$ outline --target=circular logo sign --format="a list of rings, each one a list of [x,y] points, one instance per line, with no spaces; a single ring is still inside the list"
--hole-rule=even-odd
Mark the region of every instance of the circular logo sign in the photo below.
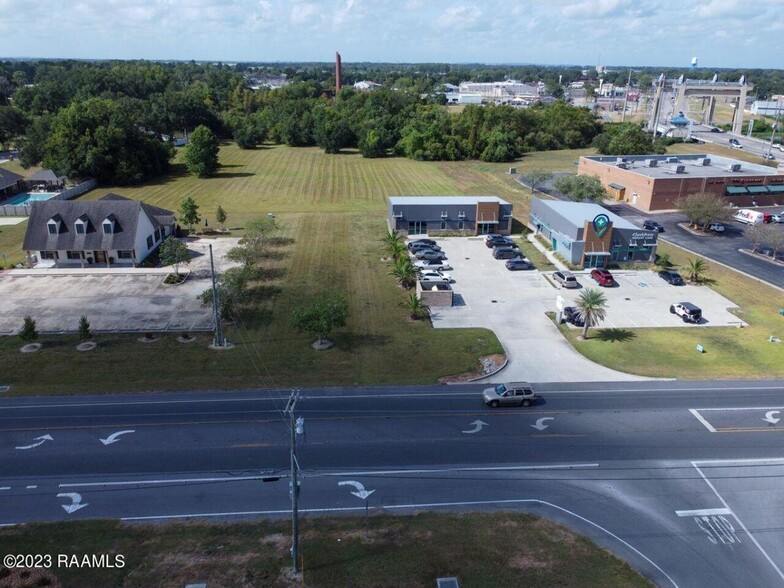
[[[595,233],[596,232],[597,236],[601,238],[607,230],[609,226],[610,220],[607,214],[599,214],[594,218],[592,222]]]

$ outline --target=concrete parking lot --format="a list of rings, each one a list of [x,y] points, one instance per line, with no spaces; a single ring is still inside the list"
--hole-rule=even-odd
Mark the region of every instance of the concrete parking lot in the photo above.
[[[435,328],[455,328],[482,327],[493,330],[506,349],[509,363],[502,373],[504,379],[540,382],[559,382],[637,380],[645,378],[614,371],[589,361],[571,347],[544,312],[556,312],[556,298],[562,295],[568,304],[579,295],[580,289],[568,290],[555,287],[540,271],[523,271],[511,272],[505,269],[503,261],[494,259],[481,238],[438,238],[452,268],[453,287],[459,304],[450,309],[433,308],[433,324]],[[697,327],[738,325],[739,320],[726,310],[734,304],[706,287],[691,286],[671,287],[651,271],[619,272],[619,287],[601,289],[608,297],[608,317],[601,327],[683,327],[685,323],[669,312],[669,305],[676,302],[688,301],[702,307],[706,320]],[[583,287],[594,287],[595,283],[583,272],[577,272],[578,278]]]
[[[181,265],[181,272],[190,271],[188,279],[182,284],[174,286],[162,284],[171,268],[114,268],[15,270],[0,273],[0,297],[3,301],[0,311],[0,334],[12,334],[20,328],[24,316],[29,315],[35,319],[40,332],[60,332],[75,331],[82,315],[86,315],[94,331],[136,332],[161,331],[196,331],[211,330],[213,324],[211,308],[202,306],[196,296],[210,287],[208,243],[213,244],[215,262],[218,269],[228,265],[223,256],[237,241],[237,239],[191,240],[187,243],[192,255],[190,266]]]

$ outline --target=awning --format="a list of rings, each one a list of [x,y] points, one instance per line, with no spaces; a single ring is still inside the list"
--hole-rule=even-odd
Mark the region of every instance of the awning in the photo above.
[[[610,183],[609,182],[608,187],[618,190],[625,190],[625,186],[615,183]]]
[[[748,194],[747,188],[743,186],[726,186],[726,193],[730,195],[735,195]]]
[[[766,186],[748,186],[747,188],[749,193],[754,194],[765,194],[769,193],[768,187]]]
[[[767,187],[770,192],[773,193],[784,193],[784,185],[768,185]]]
[[[497,224],[500,222],[497,220],[476,220],[477,224]]]
[[[612,254],[609,252],[589,252],[588,251],[584,252],[585,257],[586,256],[609,256]]]

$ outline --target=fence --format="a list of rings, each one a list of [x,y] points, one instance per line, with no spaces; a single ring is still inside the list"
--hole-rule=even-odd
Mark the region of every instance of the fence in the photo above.
[[[59,193],[50,200],[69,200],[94,188],[97,184],[96,179],[90,179],[75,186]],[[32,202],[16,205],[4,205],[0,206],[0,216],[29,216]]]

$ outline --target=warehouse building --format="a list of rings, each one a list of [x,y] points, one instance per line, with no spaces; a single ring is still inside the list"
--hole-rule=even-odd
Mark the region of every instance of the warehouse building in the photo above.
[[[655,261],[658,233],[640,228],[595,203],[571,202],[542,200],[534,198],[531,205],[530,222],[538,234],[546,238],[554,251],[573,265],[589,268],[606,268],[612,263],[624,264],[629,263],[650,263]]]
[[[671,210],[677,208],[677,200],[690,194],[707,192],[726,197],[730,203],[740,208],[752,206],[776,205],[784,203],[784,170],[715,155],[645,155],[641,156],[582,156],[579,161],[578,174],[598,176],[611,198],[626,202],[643,211]]]
[[[391,230],[410,235],[427,234],[443,234],[472,235],[493,233],[510,234],[512,218],[512,204],[494,196],[451,196],[407,197],[388,197],[388,225]]]

